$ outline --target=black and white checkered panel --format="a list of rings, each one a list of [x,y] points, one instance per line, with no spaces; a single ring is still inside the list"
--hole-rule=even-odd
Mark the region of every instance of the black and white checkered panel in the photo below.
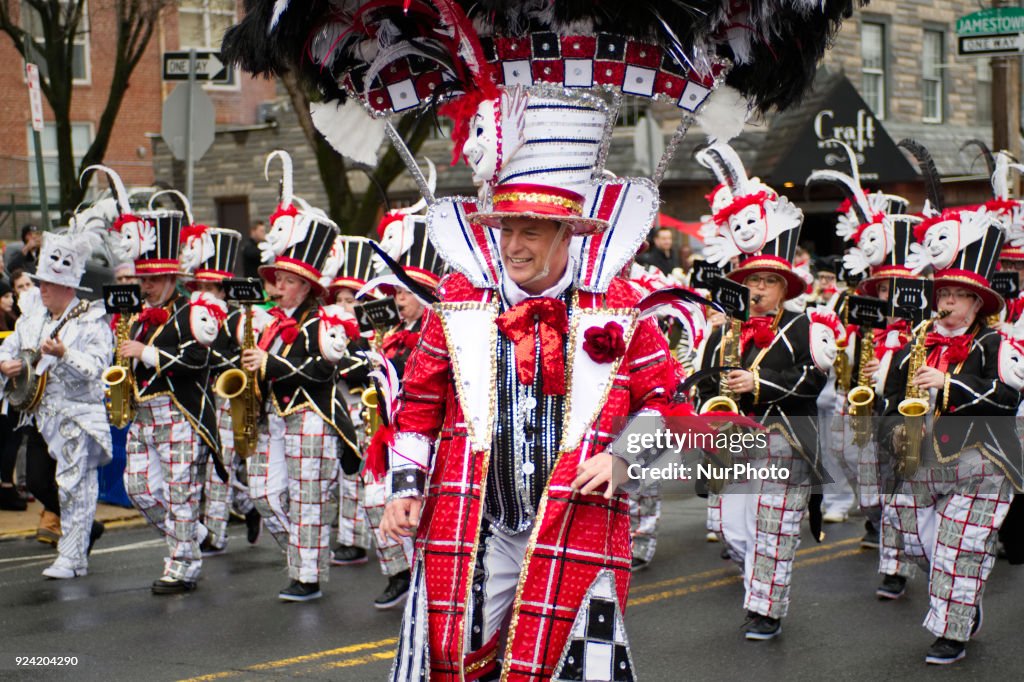
[[[553,679],[559,682],[605,681],[612,682],[633,682],[636,678],[621,611],[615,592],[613,579],[609,572],[602,572],[594,581],[578,613],[565,649]]]
[[[494,65],[503,85],[528,87],[542,83],[572,88],[617,90],[625,94],[673,101],[684,112],[695,113],[715,87],[717,79],[723,78],[727,67],[724,62],[712,61],[709,66],[710,73],[700,73],[684,64],[658,46],[610,33],[587,35],[559,35],[553,32],[539,32],[523,37],[481,37],[481,44],[485,58]],[[401,57],[374,75],[372,83],[365,83],[366,69],[356,69],[347,73],[341,82],[341,87],[361,97],[378,116],[399,113],[418,107],[429,100],[434,91],[453,76],[435,63],[417,56]]]

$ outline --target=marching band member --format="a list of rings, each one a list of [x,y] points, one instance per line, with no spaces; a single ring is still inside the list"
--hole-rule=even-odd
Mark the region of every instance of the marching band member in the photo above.
[[[411,537],[396,539],[380,532],[387,499],[387,472],[373,458],[369,458],[369,465],[363,469],[366,477],[365,511],[377,542],[378,554],[388,580],[385,590],[375,599],[374,606],[379,609],[393,608],[405,600],[410,589],[413,542]],[[417,206],[387,214],[378,224],[378,232],[381,237],[381,248],[391,256],[411,279],[431,293],[436,289],[445,265],[427,236],[427,229],[422,216],[413,213]],[[392,293],[399,316],[399,322],[382,336],[381,354],[393,366],[400,382],[404,376],[407,362],[421,339],[425,309],[424,302],[393,276],[387,274],[381,259],[375,255],[373,261],[379,275],[375,280],[383,293]]]
[[[946,210],[918,225],[914,236],[923,246],[917,268],[933,267],[938,319],[922,324],[909,345],[895,354],[885,387],[884,420],[878,441],[892,453],[897,478],[895,492],[888,498],[885,512],[902,537],[905,554],[929,573],[929,610],[923,625],[937,637],[924,659],[930,664],[950,664],[966,656],[966,643],[981,626],[982,591],[995,560],[996,533],[1005,518],[1013,491],[1022,489],[1021,470],[1013,463],[1020,457],[1020,445],[1011,423],[1003,424],[999,416],[1012,417],[1017,410],[1021,394],[1001,379],[1004,371],[999,362],[1000,337],[984,320],[1001,309],[1004,301],[988,284],[1004,239],[996,218],[984,209]],[[929,428],[922,435],[921,424],[904,419],[910,410],[905,398],[921,404]],[[985,425],[971,430],[964,421]]]
[[[222,481],[215,467],[207,465],[203,490],[202,521],[209,533],[200,546],[203,556],[212,556],[224,552],[228,541],[227,526],[233,504],[245,515],[248,543],[253,544],[258,541],[261,525],[260,517],[237,474],[243,465],[235,450],[229,400],[215,394],[218,428],[220,440],[222,461],[229,477],[229,481]],[[190,224],[182,230],[179,260],[183,272],[191,275],[185,285],[190,291],[203,293],[222,301],[226,300],[222,281],[233,277],[241,236],[237,231]],[[230,311],[211,348],[210,381],[213,386],[222,370],[237,366],[243,315],[242,309],[237,308]]]
[[[365,488],[363,477],[358,470],[347,472],[341,467],[339,473],[339,494],[338,545],[331,556],[331,564],[341,566],[367,563],[367,553],[371,546],[370,529],[364,508]],[[355,295],[370,279],[372,271],[372,250],[366,238],[354,237],[343,237],[344,257],[336,276],[328,288],[327,301],[338,306],[350,315],[354,314],[357,301]],[[362,394],[369,386],[369,362],[359,354],[369,349],[367,341],[358,334],[349,339],[348,357],[339,364],[339,390],[347,402],[350,416],[356,429],[360,453],[364,451],[369,439],[362,418]],[[385,564],[382,560],[381,567],[385,571]]]
[[[844,269],[853,276],[864,276],[856,293],[876,297],[879,285],[890,278],[910,276],[910,271],[904,265],[912,238],[912,228],[920,219],[904,215],[909,201],[896,195],[867,191],[861,186],[857,155],[845,143],[835,142],[844,148],[851,167],[850,175],[837,170],[815,171],[807,180],[807,184],[820,183],[835,184],[846,197],[839,207],[836,234],[853,244],[843,257]],[[836,415],[823,441],[823,457],[834,464],[827,469],[837,473],[845,493],[843,504],[838,504],[835,496],[826,491],[823,502],[823,521],[828,522],[844,521],[853,502],[853,486],[859,491],[857,501],[866,518],[862,547],[878,548],[881,525],[881,503],[878,486],[877,461],[873,438],[855,435],[850,414],[849,393],[861,375],[860,358],[864,340],[862,330],[852,330],[846,347],[843,377],[837,377],[834,406]],[[873,376],[878,366],[872,363],[865,368],[865,376]],[[872,342],[879,341],[881,335],[872,330]],[[880,397],[871,404],[877,408],[881,401]],[[884,350],[884,345],[875,345],[875,350]],[[844,308],[850,304],[848,300],[843,303]]]
[[[75,290],[90,291],[79,286],[88,256],[103,238],[93,230],[72,228],[66,234],[44,233],[34,280],[39,282],[40,307],[25,308],[12,333],[0,347],[0,370],[9,382],[20,375],[27,381],[23,359],[18,357],[22,349],[40,349],[42,356],[36,367],[26,369],[37,374],[44,369],[42,392],[39,402],[21,412],[23,421],[33,422],[44,440],[50,456],[56,463],[56,485],[60,511],[60,537],[57,546],[59,556],[43,573],[48,579],[67,579],[87,575],[89,550],[103,531],[103,525],[94,520],[98,495],[97,468],[110,461],[112,444],[103,403],[102,372],[110,363],[113,340],[102,304],[81,301]]]
[[[432,239],[457,273],[441,282],[438,301],[425,316],[421,338],[408,360],[395,423],[388,504],[381,529],[397,538],[417,534],[416,562],[393,679],[413,679],[419,670],[445,680],[463,674],[473,680],[501,669],[508,675],[552,677],[557,669],[580,664],[562,654],[570,639],[582,647],[591,598],[623,604],[631,563],[627,503],[613,492],[619,483],[617,459],[605,450],[616,430],[610,420],[666,401],[676,386],[675,364],[653,320],[636,322],[638,293],[626,280],[615,278],[648,230],[646,200],[657,201],[630,181],[616,180],[607,204],[593,216],[582,216],[582,201],[608,112],[598,99],[509,92],[481,102],[463,148],[475,176],[493,184],[490,209],[466,215],[467,206],[453,199],[428,212]],[[603,280],[593,281],[602,251],[580,252],[581,268],[570,254],[571,235],[605,230],[610,218],[623,220],[610,233],[624,242],[612,242]],[[456,259],[460,225],[472,225],[473,252]],[[557,119],[573,140],[549,140],[544,133]],[[524,136],[530,155],[514,154]],[[621,203],[627,188],[638,192],[628,204]],[[525,187],[513,179],[524,171],[530,174]],[[614,636],[616,646],[626,646],[624,632]],[[621,619],[617,605],[605,615]],[[559,616],[578,613],[577,624]],[[453,556],[452,546],[470,549]],[[537,650],[539,639],[551,644]],[[447,632],[465,633],[453,640]]]
[[[740,412],[760,418],[769,429],[768,450],[756,449],[746,455],[759,465],[771,464],[788,469],[788,480],[763,480],[744,485],[736,483],[714,498],[718,506],[711,515],[731,557],[743,567],[747,623],[744,629],[747,640],[765,640],[777,637],[788,608],[792,567],[800,537],[800,523],[809,504],[812,485],[819,470],[816,398],[821,391],[835,355],[835,329],[830,323],[813,325],[810,316],[785,309],[784,301],[802,296],[807,284],[792,266],[803,216],[802,212],[757,179],[748,177],[737,154],[727,144],[715,143],[697,154],[698,161],[712,170],[724,184],[712,199],[719,233],[707,238],[706,256],[721,264],[738,255],[741,261],[726,277],[751,288],[750,319],[743,323],[738,340],[738,358],[743,369],[731,370],[722,382],[708,378],[697,385],[703,410],[718,396],[723,385],[734,395]],[[725,326],[714,330],[705,348],[702,367],[720,366],[733,350],[725,347]],[[812,327],[821,327],[822,338],[812,338]]]
[[[249,493],[278,543],[286,550],[290,584],[277,595],[282,601],[309,601],[322,597],[320,583],[327,580],[330,552],[329,492],[337,477],[339,453],[344,447],[357,457],[354,431],[343,399],[337,395],[335,367],[346,347],[336,348],[332,338],[328,341],[317,300],[326,291],[321,283],[326,265],[338,235],[338,227],[319,213],[295,211],[289,236],[270,245],[275,250],[269,263],[260,267],[260,274],[275,286],[277,308],[270,310],[274,318],[261,332],[256,348],[242,350],[241,363],[245,370],[258,373],[265,398],[266,428],[261,428],[256,453],[248,461]]]
[[[204,468],[208,457],[219,457],[220,448],[214,401],[209,384],[209,349],[226,314],[225,304],[211,297],[194,295],[191,301],[178,293],[180,235],[186,216],[180,211],[157,209],[133,216],[126,204],[114,228],[119,235],[118,252],[126,260],[133,259],[145,302],[142,312],[133,318],[128,338],[116,350],[117,357],[133,360],[134,394],[138,409],[128,437],[125,488],[132,502],[167,541],[169,552],[162,576],[152,584],[152,593],[160,595],[194,591],[203,565],[200,546],[208,531],[198,520]]]

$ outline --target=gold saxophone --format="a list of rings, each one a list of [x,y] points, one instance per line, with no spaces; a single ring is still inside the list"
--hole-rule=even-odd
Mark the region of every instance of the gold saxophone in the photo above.
[[[740,367],[740,334],[742,326],[742,321],[737,319],[730,319],[729,327],[724,333],[720,351],[720,365],[730,367]],[[720,379],[718,395],[706,401],[700,410],[700,414],[728,412],[735,414],[739,412],[735,393],[728,387],[727,372],[722,372]]]
[[[875,393],[874,389],[871,385],[871,378],[865,368],[874,356],[874,341],[872,329],[865,329],[861,341],[859,360],[858,384],[848,391],[847,398],[849,405],[849,415],[852,419],[852,423],[854,435],[853,442],[858,446],[863,446],[869,441],[871,433],[871,419],[873,412]]]
[[[915,330],[908,362],[907,379],[904,399],[898,404],[898,411],[904,418],[904,424],[896,427],[893,436],[893,448],[896,460],[894,464],[895,473],[901,478],[909,478],[919,470],[921,458],[921,448],[924,432],[924,421],[930,407],[928,391],[913,385],[913,379],[919,368],[925,365],[927,357],[925,338],[934,320],[925,320]],[[948,315],[950,311],[941,311],[935,319],[942,319]]]
[[[214,393],[230,401],[230,410],[235,451],[240,458],[247,458],[255,453],[257,446],[261,396],[255,372],[237,368],[231,368],[221,373],[214,386]],[[241,351],[252,349],[256,347],[253,325],[253,311],[251,305],[245,307]]]
[[[743,321],[733,318],[729,320],[729,328],[725,330],[720,348],[720,365],[730,367],[739,367],[741,362],[740,355],[740,335]],[[739,408],[736,398],[736,394],[728,387],[727,373],[723,371],[720,377],[719,394],[705,402],[700,411],[700,415],[712,415],[716,413],[739,414]],[[719,466],[729,468],[732,464],[732,458],[727,449],[719,452],[714,458]],[[721,479],[712,479],[707,482],[707,487],[710,492],[716,494],[721,493],[725,485],[725,481]],[[727,425],[723,431],[727,431],[731,426]]]
[[[116,428],[123,428],[134,420],[135,414],[134,379],[130,358],[121,357],[119,350],[115,353],[114,364],[103,372],[102,378],[109,423]],[[123,313],[119,317],[115,330],[115,348],[119,349],[122,344],[128,340],[131,323],[131,316]]]

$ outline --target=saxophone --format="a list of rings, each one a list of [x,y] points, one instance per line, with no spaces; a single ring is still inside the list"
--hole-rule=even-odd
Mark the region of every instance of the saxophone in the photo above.
[[[728,414],[739,414],[739,408],[736,398],[736,394],[728,387],[727,374],[723,371],[720,378],[718,395],[708,400],[701,408],[700,415]],[[729,328],[724,332],[720,350],[721,365],[729,367],[740,367],[740,337],[742,325],[742,320],[731,318],[729,324]],[[718,452],[716,456],[708,456],[725,469],[732,466],[732,458],[728,450]],[[717,478],[707,481],[707,488],[711,493],[718,494],[724,489],[725,481]],[[726,432],[731,428],[727,425],[722,432]]]
[[[740,336],[742,321],[737,319],[730,319],[729,329],[724,332],[720,351],[721,365],[731,367],[740,367]],[[724,371],[720,378],[718,395],[708,400],[700,410],[701,415],[712,413],[728,413],[737,414],[739,410],[735,393],[728,387],[727,376]]]
[[[232,425],[234,448],[240,458],[247,458],[255,453],[257,446],[261,396],[255,372],[237,368],[231,368],[221,373],[214,386],[214,393],[230,401],[230,410]],[[253,325],[253,306],[247,305],[244,311],[243,334],[241,351],[252,349],[256,347]]]
[[[116,428],[123,428],[135,419],[134,377],[131,366],[131,358],[121,357],[119,350],[115,355],[114,364],[103,372],[105,402],[110,424]],[[118,319],[115,330],[115,348],[119,349],[122,344],[128,340],[131,323],[131,315],[121,314]]]
[[[873,413],[875,394],[874,389],[871,385],[871,378],[865,368],[874,356],[874,340],[872,330],[867,328],[862,336],[859,357],[858,385],[848,391],[847,398],[849,406],[848,414],[853,419],[854,444],[862,447],[869,441],[871,432],[871,417]]]
[[[898,405],[898,411],[904,418],[904,424],[897,426],[893,435],[893,448],[896,459],[894,466],[895,473],[901,478],[909,478],[919,470],[921,459],[921,448],[924,432],[924,419],[930,408],[928,390],[919,388],[913,384],[913,379],[919,368],[926,364],[925,338],[933,320],[925,320],[915,330],[909,359],[905,397]],[[935,319],[941,319],[947,316],[950,311],[941,311]]]

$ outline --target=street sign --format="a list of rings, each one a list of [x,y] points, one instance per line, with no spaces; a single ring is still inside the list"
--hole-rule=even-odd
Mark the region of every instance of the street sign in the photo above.
[[[973,36],[1014,35],[1024,31],[1024,8],[1018,7],[1000,7],[986,9],[960,17],[957,21],[955,33],[959,36]]]
[[[218,83],[230,83],[231,68],[220,60],[220,52],[196,50],[196,80]],[[163,65],[162,78],[166,81],[189,81],[189,69],[190,51],[177,51],[163,53]]]
[[[1017,55],[1024,51],[1024,32],[1014,34],[995,34],[962,36],[958,36],[958,56],[999,55]]]
[[[215,114],[213,102],[198,83],[177,85],[163,105],[161,135],[176,159],[185,161],[188,154],[187,140],[191,139],[191,152],[193,161],[200,159],[213,143],[215,130]],[[192,90],[193,119],[191,125],[191,134],[189,134],[189,108],[188,95],[190,86]]]
[[[32,124],[33,131],[39,132],[43,132],[43,111],[40,86],[38,66],[32,63],[26,63],[26,77],[29,93]]]

